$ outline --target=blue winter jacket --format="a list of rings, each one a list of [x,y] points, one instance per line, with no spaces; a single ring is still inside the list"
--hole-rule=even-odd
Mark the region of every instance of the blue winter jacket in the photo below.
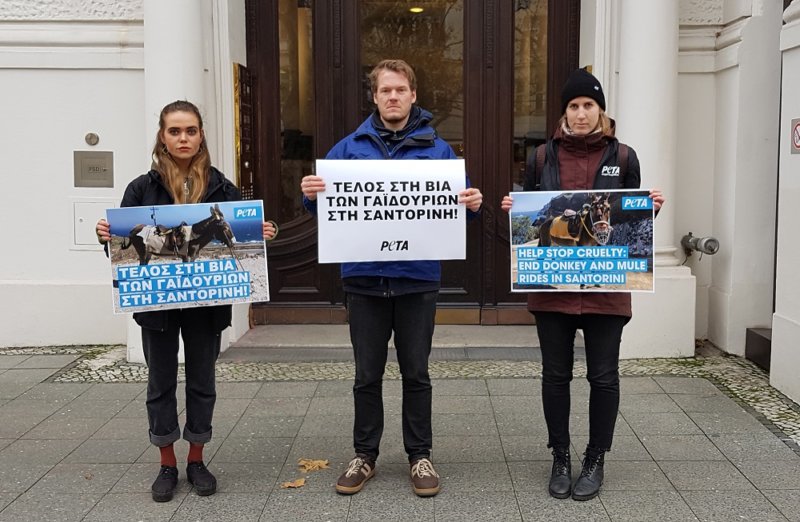
[[[343,139],[332,148],[325,159],[456,159],[456,155],[447,142],[437,136],[435,131],[429,124],[433,115],[423,109],[419,126],[408,134],[405,139],[390,151],[372,123],[372,115],[361,124],[356,131]],[[341,264],[341,278],[370,276],[375,277],[402,278],[439,282],[441,277],[440,261],[422,260],[416,261],[361,262]],[[307,210],[315,215],[317,214],[317,200],[312,201],[304,197],[303,202]],[[468,220],[477,214],[468,210]],[[468,176],[465,185],[470,186]]]

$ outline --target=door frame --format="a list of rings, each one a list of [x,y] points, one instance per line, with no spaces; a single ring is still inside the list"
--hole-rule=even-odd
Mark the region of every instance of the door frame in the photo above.
[[[499,200],[511,189],[508,174],[513,168],[514,13],[517,0],[464,0],[464,139],[466,164],[472,184],[482,189],[485,201],[480,217],[468,226],[467,260],[480,264],[477,287],[472,292],[443,285],[441,294],[454,300],[438,304],[437,322],[476,324],[508,324],[532,322],[522,302],[525,294],[511,294],[501,281],[510,281],[508,216],[499,209]],[[314,2],[313,11],[316,130],[314,137],[314,154],[318,159],[360,124],[361,85],[358,0],[328,0]],[[325,323],[346,321],[337,265],[316,264],[316,220],[308,214],[281,225],[281,235],[268,249],[270,278],[277,290],[272,292],[275,302],[253,306],[254,323]],[[280,171],[281,151],[280,120],[278,30],[278,0],[245,0],[248,67],[252,75],[255,113],[255,195],[264,199],[266,209],[279,207],[280,193],[269,189],[268,173]],[[547,129],[551,129],[560,116],[560,89],[570,72],[578,65],[580,18],[580,0],[548,0],[548,40]],[[305,274],[308,285],[283,286],[298,273]]]

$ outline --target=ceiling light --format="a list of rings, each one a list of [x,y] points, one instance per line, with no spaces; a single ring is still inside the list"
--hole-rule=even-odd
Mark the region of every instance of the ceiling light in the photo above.
[[[420,7],[411,7],[409,10],[411,13],[418,14],[423,12],[424,10],[424,8]]]

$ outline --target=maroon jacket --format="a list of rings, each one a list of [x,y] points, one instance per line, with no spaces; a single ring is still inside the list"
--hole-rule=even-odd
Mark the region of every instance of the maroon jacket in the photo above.
[[[554,134],[553,139],[558,141],[558,168],[561,190],[592,190],[605,151],[609,143],[617,138],[605,136],[599,133],[582,136],[568,134],[559,128]],[[604,292],[590,290],[581,292],[532,292],[528,294],[528,310],[532,312],[557,312],[569,314],[601,314],[631,317],[631,295],[627,292]],[[638,162],[636,162],[636,172],[630,174],[638,176]],[[633,165],[629,162],[628,171]]]

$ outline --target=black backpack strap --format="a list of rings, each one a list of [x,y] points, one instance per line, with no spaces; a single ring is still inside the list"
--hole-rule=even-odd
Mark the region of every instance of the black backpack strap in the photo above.
[[[545,162],[546,149],[546,145],[542,144],[537,147],[535,151],[535,167],[534,180],[535,190],[540,190],[541,182],[541,175],[543,171]]]
[[[626,175],[628,170],[629,147],[623,143],[619,143],[618,148],[618,162],[620,169],[620,175],[623,180]]]

